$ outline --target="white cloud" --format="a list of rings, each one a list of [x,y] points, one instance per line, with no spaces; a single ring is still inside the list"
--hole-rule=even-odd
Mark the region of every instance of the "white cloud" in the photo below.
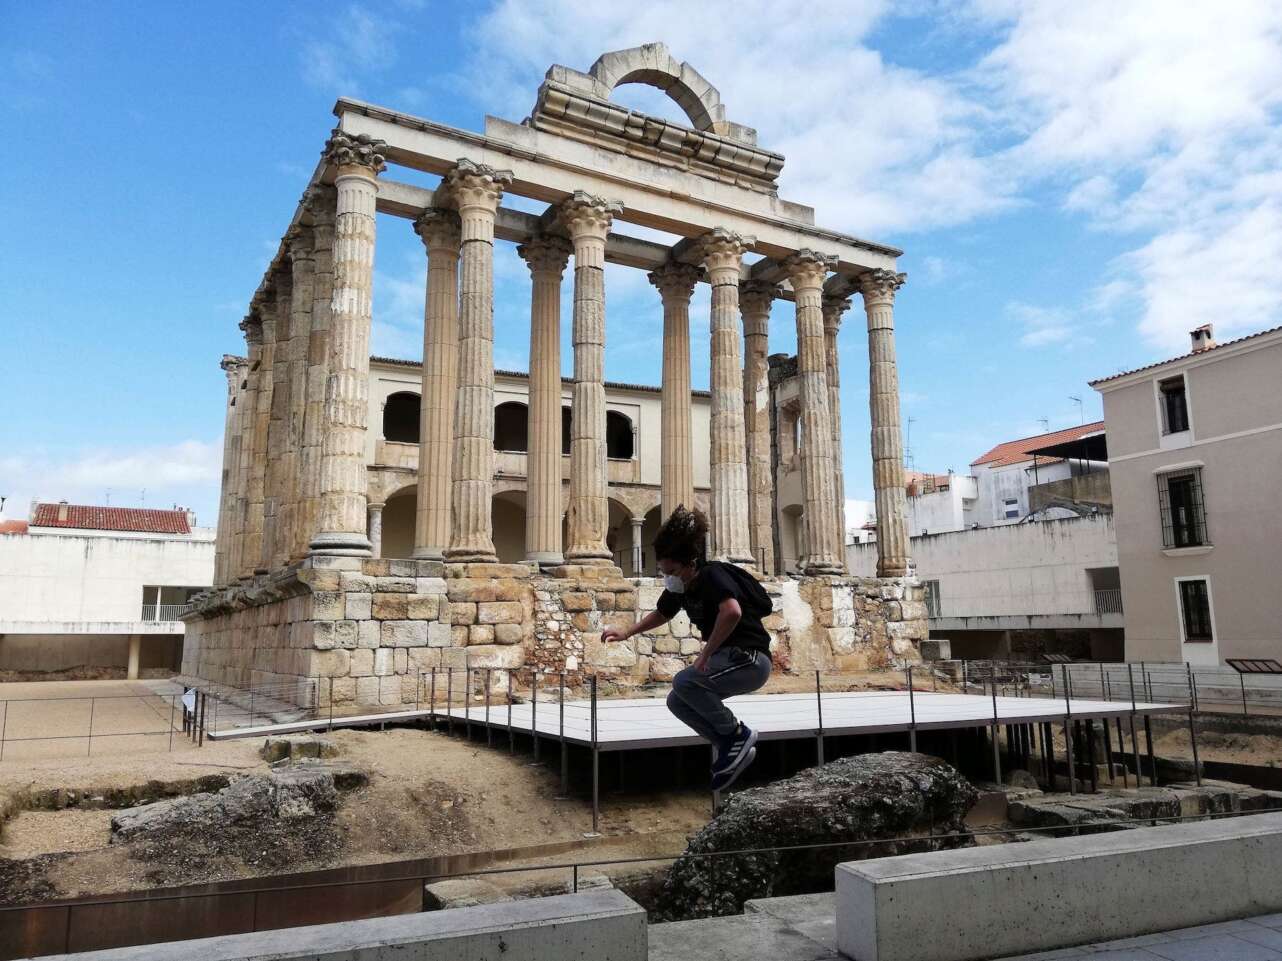
[[[1065,343],[1071,340],[1083,339],[1077,331],[1077,325],[1070,311],[1059,307],[1046,307],[1015,301],[1006,305],[1006,313],[1020,324],[1024,331],[1019,342],[1026,347],[1041,347]]]
[[[65,499],[74,503],[103,504],[108,500],[115,506],[169,507],[175,503],[197,510],[199,524],[215,524],[222,463],[222,444],[189,440],[171,445],[125,449],[33,450],[0,457],[0,495],[6,496],[5,515],[11,518],[25,518],[32,500],[53,501]]]
[[[392,66],[396,59],[396,38],[399,26],[396,20],[355,2],[347,6],[324,23],[324,35],[303,40],[300,57],[303,77],[309,84],[338,95],[352,95],[359,90],[362,77],[372,71],[382,71]]]

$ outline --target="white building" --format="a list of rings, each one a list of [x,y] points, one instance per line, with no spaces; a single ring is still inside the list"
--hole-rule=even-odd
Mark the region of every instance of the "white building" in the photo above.
[[[188,511],[84,506],[63,503],[34,505],[28,523],[8,522],[0,534],[0,670],[55,671],[80,666],[125,668],[130,678],[147,668],[176,668],[180,660],[184,626],[177,618],[186,611],[189,598],[213,583],[214,529],[193,527],[194,518]]]

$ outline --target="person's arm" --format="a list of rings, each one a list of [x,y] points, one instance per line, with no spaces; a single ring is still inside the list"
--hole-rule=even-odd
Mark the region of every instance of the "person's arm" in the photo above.
[[[706,672],[707,662],[734,630],[742,617],[742,609],[737,598],[727,597],[719,603],[717,617],[712,631],[694,664],[695,668],[702,673]]]
[[[653,630],[669,621],[670,617],[656,609],[626,630],[621,631],[613,628],[608,628],[602,631],[601,640],[606,643],[625,640],[639,633],[644,633]]]

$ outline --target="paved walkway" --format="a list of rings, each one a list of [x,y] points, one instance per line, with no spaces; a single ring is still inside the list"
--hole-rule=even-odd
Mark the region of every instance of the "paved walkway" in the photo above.
[[[749,901],[742,916],[654,925],[649,928],[649,961],[843,961],[835,945],[834,894],[823,894]],[[1096,944],[1001,959],[1005,961],[1053,961],[1083,959],[1094,961],[1282,961],[1282,914],[1269,915]]]

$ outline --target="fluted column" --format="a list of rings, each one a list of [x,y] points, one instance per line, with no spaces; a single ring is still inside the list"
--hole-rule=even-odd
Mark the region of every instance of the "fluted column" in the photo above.
[[[264,529],[261,568],[267,572],[278,566],[281,547],[281,533],[280,514],[285,492],[284,451],[287,438],[287,414],[290,397],[289,385],[292,289],[289,266],[280,266],[272,273],[276,295],[273,303],[276,333],[267,442],[267,463],[264,494]]]
[[[528,416],[529,430],[526,511],[526,558],[544,565],[563,564],[561,489],[561,391],[560,296],[561,282],[571,249],[568,242],[557,236],[540,236],[518,247],[517,253],[528,263],[532,278]]]
[[[844,312],[850,308],[849,299],[832,296],[824,296],[822,302],[825,344],[826,372],[833,444],[834,486],[836,496],[834,522],[840,549],[839,558],[844,569],[845,565],[845,513],[844,461],[841,423],[840,390],[840,364],[838,348],[838,335]]]
[[[312,306],[305,364],[304,415],[299,465],[300,501],[293,552],[300,557],[306,554],[318,528],[320,506],[321,466],[325,428],[325,395],[328,379],[333,286],[333,251],[336,196],[333,187],[314,184],[306,200],[312,223],[314,261]]]
[[[574,354],[574,375],[572,416],[570,498],[567,512],[569,544],[566,559],[577,562],[611,562],[612,556],[606,542],[608,530],[606,411],[604,380],[604,352],[605,328],[604,281],[605,243],[614,214],[621,210],[621,205],[578,190],[560,206],[560,220],[571,236],[575,263],[572,338]]]
[[[234,460],[234,445],[239,443],[235,429],[238,422],[238,398],[241,375],[241,358],[231,355],[224,355],[220,365],[227,377],[227,396],[225,416],[219,511],[216,532],[214,572],[214,586],[221,587],[228,583],[229,557],[231,553],[231,525],[232,505],[236,499]]]
[[[310,545],[312,554],[370,556],[370,545],[366,532],[367,487],[365,441],[368,413],[369,356],[375,238],[376,175],[384,168],[385,143],[364,136],[352,137],[336,129],[326,147],[325,158],[338,169],[334,184],[337,190],[330,325],[330,363],[325,396],[325,420],[322,441],[319,529]]]
[[[718,228],[702,237],[701,251],[711,288],[711,375],[710,477],[711,481],[710,557],[742,564],[755,564],[749,530],[747,447],[744,407],[743,370],[741,360],[739,323],[739,273],[743,254],[756,240]]]
[[[286,435],[282,469],[285,487],[278,518],[282,542],[277,564],[287,564],[301,555],[302,523],[304,488],[302,465],[306,402],[308,355],[310,348],[312,310],[314,299],[314,238],[311,228],[295,224],[287,233],[286,240],[291,266],[291,302],[288,389],[289,398],[286,413]]]
[[[414,558],[442,560],[450,537],[453,436],[458,370],[458,271],[461,238],[458,214],[451,210],[428,208],[415,221],[414,228],[426,247],[428,263],[425,309],[420,416],[420,432]]]
[[[237,502],[234,509],[233,520],[235,527],[231,550],[228,556],[227,579],[230,581],[250,576],[256,560],[248,552],[251,519],[250,508],[250,481],[254,461],[259,457],[254,447],[254,434],[257,415],[257,398],[262,372],[262,324],[259,318],[251,313],[242,322],[240,326],[245,335],[247,347],[247,359],[244,378],[246,386],[239,407],[237,431],[240,441],[237,456]]]
[[[374,558],[382,558],[383,511],[386,504],[378,503],[370,503],[367,508],[368,520],[368,535],[371,545],[371,553]]]
[[[697,266],[671,261],[648,275],[650,282],[660,291],[663,307],[662,375],[661,386],[661,515],[666,519],[679,505],[694,506],[691,410],[691,377],[689,308],[693,290],[701,272]]]
[[[462,160],[446,176],[443,188],[454,198],[461,224],[459,336],[459,357],[452,468],[451,536],[445,558],[457,562],[491,562],[497,560],[492,535],[493,440],[494,421],[493,400],[493,248],[495,215],[504,186],[511,181],[512,173]]]
[[[906,281],[906,274],[884,269],[875,269],[861,275],[859,281],[867,316],[870,375],[870,405],[874,492],[876,512],[878,561],[878,575],[885,577],[906,575],[909,565],[908,542],[897,368],[894,340],[893,306],[896,291]]]
[[[753,556],[767,575],[775,570],[773,527],[773,477],[771,457],[768,330],[771,305],[779,289],[776,285],[751,280],[740,289],[740,300],[745,342],[743,384],[748,474],[748,515],[750,542]]]
[[[273,370],[276,345],[275,301],[265,295],[253,304],[259,323],[261,341],[250,442],[251,450],[247,488],[247,519],[242,561],[242,577],[265,572],[263,559],[264,519],[264,492],[268,460],[268,435],[273,395]]]
[[[801,417],[801,458],[803,497],[803,517],[806,551],[802,566],[806,574],[833,574],[841,572],[840,550],[833,521],[835,514],[835,499],[830,403],[827,381],[822,305],[822,285],[828,271],[836,265],[836,257],[802,249],[783,263],[795,294]]]

